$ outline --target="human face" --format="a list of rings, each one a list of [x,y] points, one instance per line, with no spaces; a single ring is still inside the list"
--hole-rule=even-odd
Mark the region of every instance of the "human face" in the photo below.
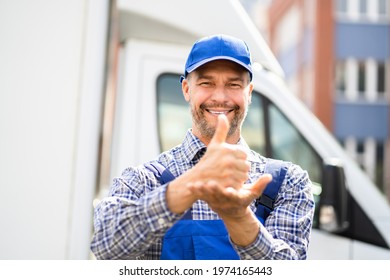
[[[227,60],[217,60],[208,63],[200,67],[188,75],[187,79],[183,80],[182,87],[183,93],[186,100],[190,105],[192,116],[192,131],[201,141],[207,145],[213,137],[215,130],[219,114],[225,114],[229,120],[230,128],[228,133],[227,142],[236,144],[240,137],[242,123],[245,119],[250,102],[253,85],[250,81],[249,74],[247,70],[235,63]]]

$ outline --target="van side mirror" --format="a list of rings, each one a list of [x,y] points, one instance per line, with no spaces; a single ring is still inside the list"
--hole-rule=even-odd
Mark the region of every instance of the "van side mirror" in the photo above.
[[[341,161],[337,159],[328,159],[323,163],[322,180],[322,191],[320,199],[319,212],[319,224],[320,228],[330,232],[340,233],[346,231],[349,226],[349,215],[348,210],[349,198],[347,188],[346,179]]]

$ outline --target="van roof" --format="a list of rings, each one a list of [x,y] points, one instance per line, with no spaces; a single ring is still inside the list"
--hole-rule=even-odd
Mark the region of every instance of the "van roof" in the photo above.
[[[261,64],[263,68],[273,72],[279,76],[284,77],[284,72],[257,28],[238,0],[185,0],[166,0],[162,1],[150,0],[134,1],[136,0],[118,0],[117,6],[119,11],[120,31],[121,41],[133,38],[148,40],[155,40],[168,43],[182,44],[191,46],[198,38],[214,34],[225,34],[241,38],[247,43],[251,51],[253,61]]]

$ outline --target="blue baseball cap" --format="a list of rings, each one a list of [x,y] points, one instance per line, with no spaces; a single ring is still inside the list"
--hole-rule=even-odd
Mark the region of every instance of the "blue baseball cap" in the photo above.
[[[230,60],[240,65],[249,71],[250,75],[250,80],[252,80],[252,64],[250,52],[248,46],[243,40],[227,35],[218,34],[218,35],[209,36],[196,41],[191,50],[186,62],[184,76],[181,77],[180,82],[187,77],[187,75],[199,67],[209,62],[216,60]]]

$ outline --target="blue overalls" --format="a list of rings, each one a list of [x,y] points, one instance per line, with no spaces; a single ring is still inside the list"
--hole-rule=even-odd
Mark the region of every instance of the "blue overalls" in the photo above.
[[[195,259],[200,260],[209,260],[213,259],[226,260],[238,260],[239,256],[233,248],[229,240],[229,236],[222,220],[192,220],[191,208],[189,209],[180,220],[173,225],[165,234],[162,245],[161,259],[170,260],[191,260]],[[273,179],[268,185],[260,198],[256,200],[256,215],[262,224],[273,209],[273,205],[288,168],[287,164],[279,160],[268,159],[265,172],[271,174]],[[171,173],[171,172],[157,162],[152,162],[145,166],[152,171],[162,184],[166,184],[176,178]]]

